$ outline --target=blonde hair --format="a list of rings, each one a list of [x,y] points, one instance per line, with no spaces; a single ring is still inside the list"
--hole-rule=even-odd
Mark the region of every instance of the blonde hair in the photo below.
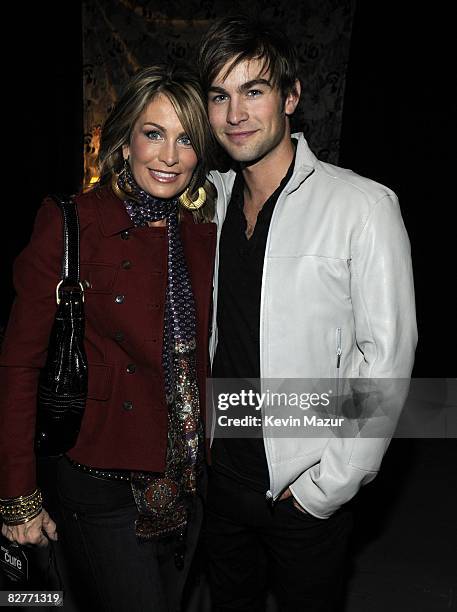
[[[193,216],[198,220],[211,220],[214,206],[213,197],[214,193],[206,179],[209,168],[214,164],[215,145],[206,111],[206,101],[196,73],[184,64],[159,64],[142,69],[130,79],[105,121],[102,129],[98,159],[100,178],[95,187],[111,183],[112,175],[121,172],[124,165],[122,146],[129,144],[132,131],[137,120],[146,107],[156,95],[163,94],[170,100],[183,127],[190,139],[198,160],[197,165],[189,185],[189,193],[194,197],[199,187],[204,186],[208,193],[207,204]]]

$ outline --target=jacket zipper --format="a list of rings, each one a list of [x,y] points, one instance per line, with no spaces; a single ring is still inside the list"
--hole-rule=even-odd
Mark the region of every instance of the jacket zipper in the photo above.
[[[284,201],[289,192],[286,193],[284,189],[278,198],[278,199],[271,218],[265,247],[264,262],[262,278],[261,303],[260,308],[260,322],[261,324],[263,319],[264,299],[263,301],[266,274],[267,264],[267,254],[269,250],[271,239],[271,233],[274,222],[274,220],[280,209],[280,202]],[[271,465],[271,453],[270,442],[268,438],[265,438],[265,430],[263,425],[263,437],[270,482],[270,488],[266,491],[265,496],[268,505],[272,508],[276,501],[273,494],[275,484],[273,471]],[[295,170],[289,182],[290,184],[296,176]],[[262,354],[261,356],[261,377],[262,375]],[[305,180],[314,170],[313,170],[302,180]],[[262,337],[262,329],[260,329],[260,334]]]
[[[265,430],[264,421],[262,418],[262,432],[269,477],[270,488],[265,492],[265,497],[267,504],[270,508],[273,508],[275,501],[273,493],[275,484],[273,471],[271,465],[271,451],[269,438],[265,436]],[[265,283],[267,264],[267,252],[268,254],[271,238],[271,230],[275,217],[278,213],[279,208],[278,204],[285,199],[284,190],[279,196],[272,215],[268,231],[266,245],[265,244],[264,263],[262,277],[261,304],[260,305],[260,326],[262,322],[264,304],[263,295]],[[262,335],[262,329],[260,329],[260,335]],[[260,360],[262,365],[262,354]],[[261,368],[261,378],[262,376],[262,366]],[[260,345],[260,351],[263,349]]]

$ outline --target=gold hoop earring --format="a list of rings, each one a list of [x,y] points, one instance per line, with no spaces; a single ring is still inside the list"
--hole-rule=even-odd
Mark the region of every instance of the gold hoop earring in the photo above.
[[[124,165],[122,169],[119,173],[113,173],[111,180],[111,185],[112,189],[116,196],[122,200],[126,199],[131,191],[131,187],[126,182],[124,188],[121,188],[118,183],[119,179],[127,170],[129,162],[129,158],[124,158]]]
[[[122,200],[125,200],[127,195],[124,191],[119,188],[118,181],[119,177],[122,172],[120,173],[113,173],[111,180],[111,186],[112,190],[117,197]]]
[[[192,200],[189,193],[189,187],[184,191],[178,199],[179,203],[184,207],[189,210],[196,210],[202,207],[205,202],[206,202],[207,196],[206,192],[202,186],[198,190],[198,194],[196,199]]]

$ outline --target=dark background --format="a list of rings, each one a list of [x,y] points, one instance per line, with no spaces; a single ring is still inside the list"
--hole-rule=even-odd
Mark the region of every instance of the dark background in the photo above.
[[[451,224],[456,203],[455,190],[452,185],[455,162],[455,96],[452,91],[450,16],[442,12],[442,3],[437,12],[424,3],[359,0],[355,16],[343,113],[340,164],[390,186],[399,196],[402,213],[411,242],[415,284],[419,338],[414,375],[418,377],[455,377],[457,360],[454,354],[455,334],[452,323],[455,310],[451,297],[452,287],[455,283],[455,229]]]
[[[454,119],[455,96],[451,95],[450,39],[445,33],[451,22],[449,15],[431,12],[417,3],[369,0],[359,0],[355,14],[343,113],[340,164],[388,185],[398,193],[403,216],[411,240],[415,280],[419,339],[414,376],[449,377],[455,372],[455,350],[451,289],[454,278],[454,228],[450,222],[455,208],[455,191],[452,184],[451,152],[455,148]],[[20,61],[11,53],[4,119],[7,136],[5,144],[3,230],[2,287],[0,306],[0,323],[6,324],[12,298],[11,263],[28,240],[37,208],[42,198],[49,192],[75,192],[80,188],[83,172],[82,26],[80,2],[50,3],[25,7],[22,16],[12,11],[10,26],[17,32],[16,47]],[[398,8],[410,4],[410,10]]]
[[[451,295],[455,281],[454,168],[450,158],[455,148],[455,97],[451,86],[455,75],[451,67],[451,16],[443,13],[443,4],[359,0],[355,15],[344,104],[340,164],[388,185],[398,193],[403,216],[411,242],[415,280],[419,339],[414,375],[418,377],[455,377],[455,307]],[[29,6],[23,5],[11,10],[3,28],[14,33],[4,73],[4,138],[1,281],[0,322],[6,323],[12,298],[11,262],[28,240],[36,210],[43,196],[50,192],[74,192],[79,189],[83,175],[82,58],[81,19],[79,2],[60,2]],[[378,479],[357,497],[353,566],[347,569],[361,593],[372,578],[375,600],[352,597],[350,610],[385,610],[382,598],[398,588],[398,607],[388,604],[393,612],[409,609],[430,611],[451,609],[457,602],[455,583],[455,503],[457,452],[455,440],[393,440]],[[402,604],[402,584],[415,585],[413,595]],[[398,579],[394,586],[390,581],[397,571]],[[410,604],[417,595],[417,607]],[[376,568],[371,575],[366,567]],[[382,564],[389,558],[389,568]]]

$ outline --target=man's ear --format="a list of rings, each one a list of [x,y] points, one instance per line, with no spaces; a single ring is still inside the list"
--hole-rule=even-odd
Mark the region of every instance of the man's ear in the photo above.
[[[286,115],[292,115],[296,108],[298,104],[300,98],[301,90],[301,86],[300,81],[296,78],[295,84],[293,88],[287,95],[285,101],[284,107],[284,111]]]

